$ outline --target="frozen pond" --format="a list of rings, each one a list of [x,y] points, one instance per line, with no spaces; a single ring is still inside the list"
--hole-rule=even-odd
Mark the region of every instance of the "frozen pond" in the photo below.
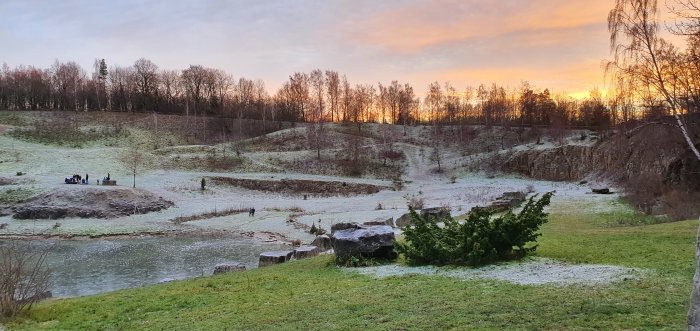
[[[51,290],[54,297],[82,296],[157,283],[167,278],[174,279],[181,279],[213,274],[214,265],[224,262],[239,262],[245,264],[248,269],[256,267],[260,252],[290,248],[281,244],[267,244],[245,237],[215,237],[177,236],[175,237],[149,237],[78,240],[47,239],[35,240],[0,240],[0,245],[12,243],[21,247],[36,250],[51,247],[47,260],[52,272],[52,283]]]

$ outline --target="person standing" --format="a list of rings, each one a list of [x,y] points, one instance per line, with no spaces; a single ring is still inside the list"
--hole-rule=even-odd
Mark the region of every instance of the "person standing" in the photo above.
[[[89,176],[86,172],[85,180],[86,184],[89,183]]]

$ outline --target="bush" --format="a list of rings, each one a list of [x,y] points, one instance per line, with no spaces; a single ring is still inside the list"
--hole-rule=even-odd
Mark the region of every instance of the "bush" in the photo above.
[[[16,315],[24,310],[30,309],[33,304],[38,301],[47,296],[50,280],[50,272],[46,265],[46,257],[49,249],[32,252],[20,249],[10,244],[11,245],[0,246],[0,317],[8,318]]]
[[[521,211],[516,215],[510,210],[500,217],[492,219],[493,211],[487,208],[478,208],[473,210],[465,222],[460,223],[448,216],[440,219],[433,217],[422,218],[411,208],[410,212],[413,224],[404,230],[405,242],[397,244],[397,251],[405,256],[408,262],[414,264],[434,264],[438,265],[453,264],[481,265],[501,260],[518,259],[535,250],[537,245],[525,247],[530,243],[534,243],[539,235],[539,227],[547,221],[547,215],[543,210],[545,206],[549,205],[553,192],[547,192],[539,199],[535,201],[535,196],[531,197]],[[437,222],[443,222],[445,226],[440,226]]]

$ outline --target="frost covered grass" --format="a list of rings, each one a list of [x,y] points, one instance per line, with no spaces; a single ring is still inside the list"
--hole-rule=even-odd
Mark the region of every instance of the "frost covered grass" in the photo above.
[[[365,329],[369,330],[486,329],[683,329],[694,268],[693,253],[696,222],[689,221],[639,226],[608,227],[609,215],[585,209],[574,201],[552,205],[550,222],[544,225],[537,258],[524,264],[538,261],[540,267],[592,264],[615,270],[642,269],[646,271],[610,283],[564,284],[517,284],[507,280],[488,278],[461,279],[439,274],[400,274],[379,278],[349,272],[332,264],[332,255],[243,272],[149,286],[100,295],[50,301],[41,304],[28,314],[8,323],[12,330],[93,329],[145,330],[237,329],[256,330],[283,329]],[[514,273],[529,269],[506,264]]]

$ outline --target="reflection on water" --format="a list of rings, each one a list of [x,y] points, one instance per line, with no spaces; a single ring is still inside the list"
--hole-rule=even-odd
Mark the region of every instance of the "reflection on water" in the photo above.
[[[259,254],[264,251],[285,249],[284,245],[276,244],[262,244],[246,237],[224,238],[196,237],[139,237],[134,238],[75,240],[48,239],[36,240],[0,240],[0,246],[12,243],[26,249],[37,250],[52,246],[46,260],[52,270],[52,292],[55,297],[80,296],[157,283],[165,279],[181,279],[212,274],[215,265],[224,262],[239,262],[245,264],[247,268],[253,268],[257,266]]]

